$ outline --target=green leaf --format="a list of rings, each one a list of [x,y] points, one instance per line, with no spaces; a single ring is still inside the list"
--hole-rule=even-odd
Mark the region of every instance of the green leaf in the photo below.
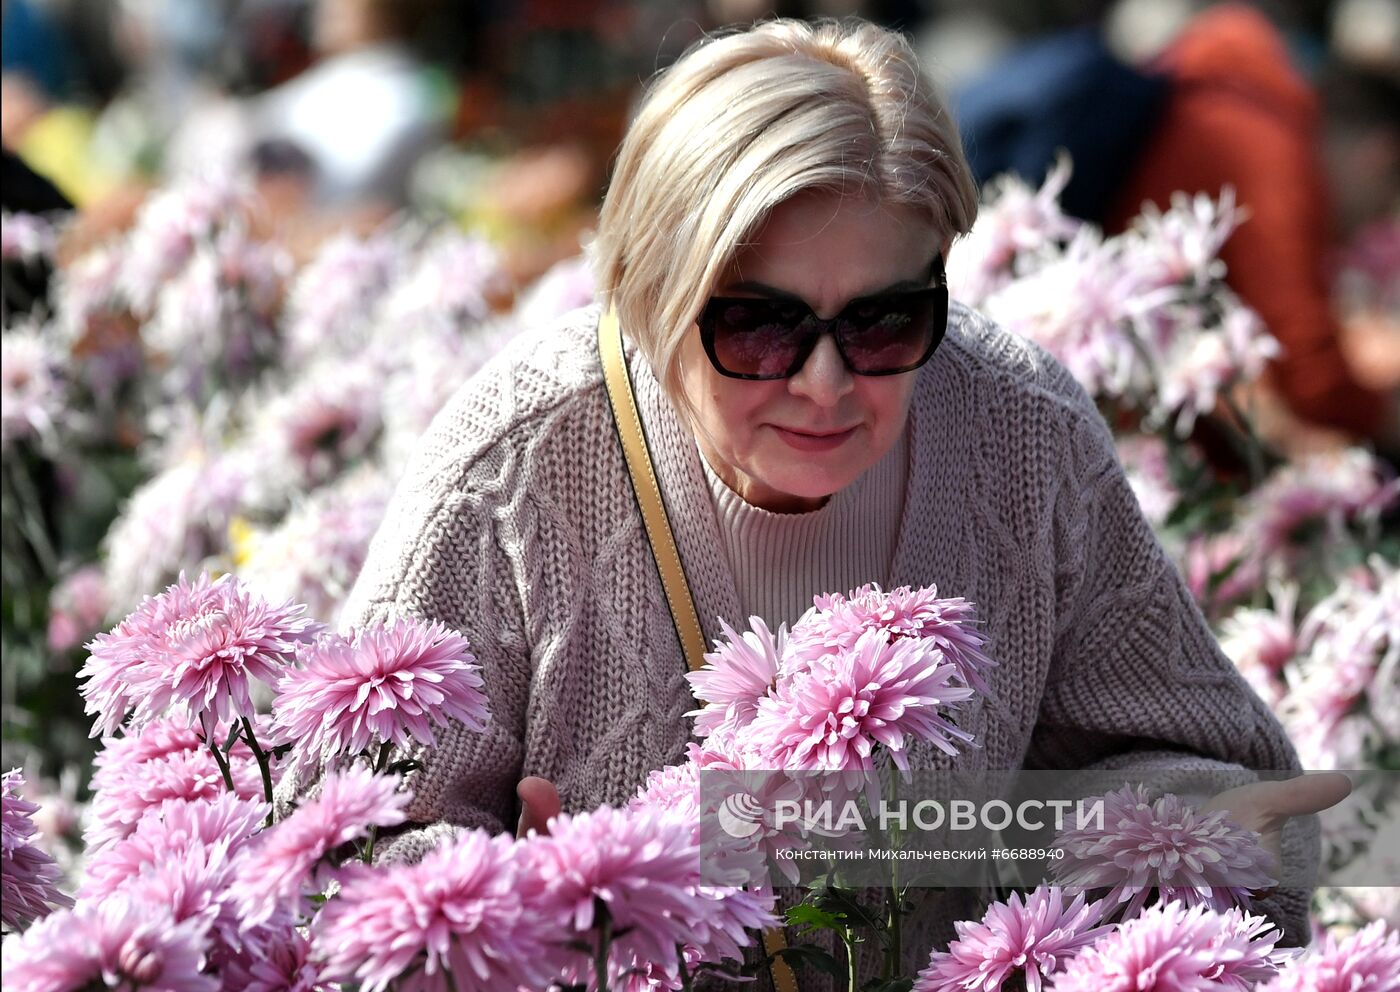
[[[839,930],[843,928],[845,918],[843,914],[829,912],[805,903],[788,909],[785,916],[787,925],[802,928],[799,933],[807,933],[822,929]]]

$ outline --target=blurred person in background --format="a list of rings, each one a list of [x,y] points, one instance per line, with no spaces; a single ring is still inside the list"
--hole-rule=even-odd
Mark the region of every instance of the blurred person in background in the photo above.
[[[410,44],[436,5],[430,0],[317,0],[313,7],[312,46],[320,60],[300,75],[266,93],[258,102],[253,129],[262,159],[302,163],[308,207],[325,211],[363,210],[380,216],[406,204],[410,174],[421,156],[446,140],[453,111],[451,92],[444,79],[416,54]]]
[[[1257,9],[1235,2],[1210,7],[1190,17],[1161,52],[1140,67],[1124,64],[1110,48],[1097,24],[1050,36],[1014,53],[964,89],[958,115],[979,182],[1010,169],[1038,182],[1061,147],[1070,152],[1076,173],[1061,200],[1068,212],[1103,225],[1107,233],[1122,231],[1147,202],[1166,208],[1174,192],[1219,194],[1230,185],[1246,218],[1221,251],[1231,285],[1261,316],[1284,350],[1271,367],[1268,385],[1247,397],[1265,440],[1288,455],[1369,439],[1393,459],[1400,453],[1400,394],[1353,369],[1333,305],[1331,265],[1339,238],[1396,207],[1395,102],[1386,103],[1383,80],[1358,69],[1338,66],[1327,75],[1338,82],[1323,89],[1338,96],[1324,112],[1318,94],[1293,64],[1284,35]],[[1342,99],[1343,78],[1380,97]],[[1089,4],[1086,13],[1100,16],[1104,5]]]

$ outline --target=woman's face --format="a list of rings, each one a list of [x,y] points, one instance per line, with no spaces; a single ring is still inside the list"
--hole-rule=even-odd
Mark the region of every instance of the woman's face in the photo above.
[[[820,507],[830,495],[850,484],[888,452],[904,428],[916,375],[862,376],[848,372],[832,337],[825,334],[798,373],[787,379],[760,381],[733,379],[716,371],[704,351],[698,328],[686,338],[681,350],[682,388],[699,415],[699,443],[707,461],[723,481],[749,503],[777,512],[802,512]],[[803,192],[774,208],[754,239],[741,249],[713,293],[724,296],[797,297],[822,318],[832,318],[854,298],[924,288],[939,244],[935,228],[912,208],[879,204],[863,196],[844,197],[824,191]]]

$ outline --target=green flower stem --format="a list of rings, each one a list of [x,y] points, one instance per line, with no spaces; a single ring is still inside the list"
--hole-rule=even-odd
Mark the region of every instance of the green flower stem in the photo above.
[[[599,904],[600,916],[598,949],[594,958],[595,981],[597,992],[607,992],[608,986],[607,964],[613,938],[612,922],[610,915],[605,907]]]
[[[677,944],[676,948],[680,981],[681,979],[682,992],[693,992],[693,982],[686,965],[685,959],[684,946],[681,944]]]

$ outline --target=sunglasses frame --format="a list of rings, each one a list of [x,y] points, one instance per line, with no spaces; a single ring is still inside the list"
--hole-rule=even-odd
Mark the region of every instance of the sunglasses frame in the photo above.
[[[922,289],[853,299],[833,318],[825,320],[818,317],[800,300],[775,300],[759,297],[710,297],[697,319],[702,344],[713,367],[724,377],[752,381],[773,381],[792,377],[799,372],[811,355],[822,336],[830,333],[844,364],[850,374],[871,377],[903,374],[920,368],[931,358],[946,335],[949,298],[940,255],[935,259],[933,275],[939,280],[936,284]],[[943,319],[931,338],[929,346],[916,362],[892,369],[872,372],[862,372],[855,369],[836,327],[850,308],[889,298],[900,299],[915,299],[932,298],[939,301]],[[808,314],[802,320],[815,320],[815,327],[806,335],[794,357],[793,364],[783,373],[771,375],[762,375],[730,371],[721,364],[715,347],[716,321],[710,314],[723,306],[751,304],[756,303],[802,305]]]

